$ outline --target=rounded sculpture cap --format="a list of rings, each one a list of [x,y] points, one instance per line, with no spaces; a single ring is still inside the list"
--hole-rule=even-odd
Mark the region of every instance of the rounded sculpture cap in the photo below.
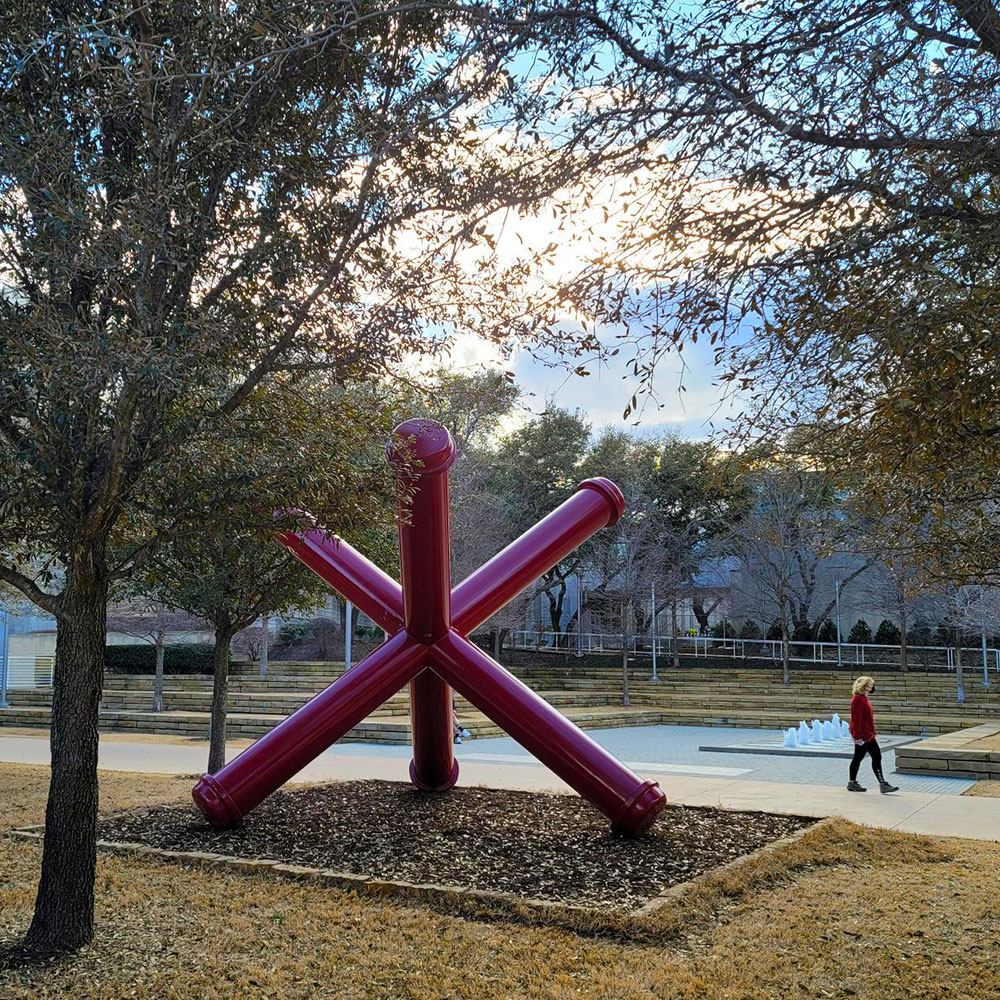
[[[242,813],[217,779],[207,774],[202,776],[192,791],[192,797],[196,806],[205,818],[213,827],[224,828],[238,825],[242,819]]]
[[[610,510],[610,515],[607,525],[612,525],[621,519],[625,510],[625,499],[623,493],[615,483],[605,477],[596,477],[581,482],[577,488],[594,490],[602,495],[608,503]]]
[[[666,806],[666,798],[658,783],[648,778],[641,784],[612,825],[613,832],[628,837],[638,837],[650,827]]]
[[[436,421],[422,418],[411,418],[396,427],[385,449],[390,462],[400,462],[407,458],[412,458],[420,463],[421,467],[413,471],[417,475],[440,471],[449,467],[454,461],[456,454],[456,447],[448,430]]]

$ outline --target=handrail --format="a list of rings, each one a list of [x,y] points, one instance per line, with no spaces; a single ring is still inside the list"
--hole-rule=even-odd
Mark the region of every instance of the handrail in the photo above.
[[[873,664],[896,664],[900,663],[901,645],[845,642],[840,644],[838,661],[838,643],[807,640],[788,640],[789,660],[795,662],[838,664],[862,667]],[[727,657],[735,660],[764,659],[782,662],[782,640],[680,635],[676,637],[678,655],[701,657]],[[514,630],[511,635],[516,649],[560,649],[570,653],[591,653],[620,652],[622,648],[622,633],[598,632],[556,632],[544,630]],[[954,646],[907,645],[907,664],[913,666],[937,666],[955,670]],[[671,636],[640,636],[629,637],[629,653],[651,653],[655,641],[657,655],[672,653]],[[968,669],[978,668],[983,656],[982,647],[963,647],[963,664]],[[1000,674],[1000,648],[987,647],[986,656]]]

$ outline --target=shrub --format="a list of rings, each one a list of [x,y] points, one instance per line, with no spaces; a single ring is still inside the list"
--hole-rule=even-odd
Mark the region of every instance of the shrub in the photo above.
[[[908,640],[911,645],[933,645],[935,637],[931,625],[923,617],[917,617],[908,632]]]
[[[828,619],[823,622],[818,631],[817,636],[818,641],[826,643],[837,643],[837,631],[835,623]]]
[[[185,643],[165,645],[164,654],[164,674],[190,674],[213,673],[214,649],[212,644]],[[110,645],[106,647],[105,666],[108,673],[125,674],[153,674],[155,670],[156,646],[144,644]]]
[[[739,637],[743,639],[757,639],[761,637],[761,629],[757,622],[753,620],[746,620],[742,625],[740,630]]]
[[[875,633],[874,640],[875,644],[892,645],[898,645],[900,641],[900,630],[889,619],[883,619],[880,623]]]
[[[848,635],[848,642],[858,644],[870,644],[873,640],[873,636],[869,625],[862,619],[858,619]]]
[[[715,623],[709,628],[709,635],[714,638],[731,638],[735,636],[735,631],[733,625],[726,619]]]
[[[769,640],[780,640],[782,637],[782,631],[780,622],[774,622],[767,628],[766,637]]]
[[[310,632],[310,624],[302,622],[283,622],[278,630],[277,639],[279,645],[286,646],[294,645],[306,639]]]
[[[800,624],[793,629],[792,636],[792,640],[798,642],[807,642],[811,641],[811,630],[808,625]]]

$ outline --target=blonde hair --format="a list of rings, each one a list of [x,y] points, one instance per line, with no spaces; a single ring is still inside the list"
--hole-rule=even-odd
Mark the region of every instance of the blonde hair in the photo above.
[[[869,686],[875,687],[875,679],[869,676],[859,676],[854,682],[852,690],[853,690],[853,694],[864,694],[866,690]]]

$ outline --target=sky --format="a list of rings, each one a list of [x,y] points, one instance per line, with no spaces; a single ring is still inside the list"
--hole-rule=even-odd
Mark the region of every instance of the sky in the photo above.
[[[622,419],[623,410],[638,386],[627,365],[627,356],[623,353],[604,364],[594,362],[586,366],[592,374],[583,378],[563,369],[548,367],[524,352],[512,364],[517,383],[522,386],[522,403],[533,412],[538,412],[549,402],[566,409],[580,408],[588,415],[596,431],[608,426],[631,429],[639,433],[654,433],[661,430],[671,430],[686,438],[703,439],[722,424],[729,408],[723,397],[723,389],[717,384],[712,349],[700,344],[686,347],[681,355],[670,354],[659,363],[655,380],[657,400],[639,400],[639,412]]]
[[[619,355],[604,363],[592,360],[583,364],[592,373],[588,377],[577,376],[572,369],[586,359],[574,359],[572,366],[562,365],[522,350],[507,359],[501,359],[497,350],[472,335],[460,336],[455,341],[449,366],[465,372],[500,366],[512,373],[520,389],[519,412],[511,422],[513,426],[539,413],[548,405],[584,412],[597,433],[607,426],[643,435],[671,431],[686,439],[704,439],[724,426],[734,407],[724,396],[729,390],[718,383],[713,347],[704,342],[686,345],[681,354],[667,354],[658,364],[655,377],[656,400],[639,398],[639,410],[623,420],[623,411],[639,384],[628,368],[630,355],[624,347]],[[618,343],[609,336],[604,343]]]

